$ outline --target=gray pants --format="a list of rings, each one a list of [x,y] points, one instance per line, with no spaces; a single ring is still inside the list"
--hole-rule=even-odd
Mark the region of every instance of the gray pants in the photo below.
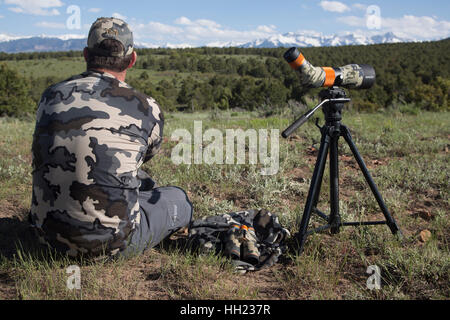
[[[139,176],[142,182],[139,196],[140,212],[140,222],[130,238],[128,247],[120,255],[127,257],[140,253],[159,244],[163,239],[180,229],[188,226],[192,219],[193,209],[192,205],[184,191],[177,187],[167,187],[155,188],[156,185],[151,178],[140,172]]]

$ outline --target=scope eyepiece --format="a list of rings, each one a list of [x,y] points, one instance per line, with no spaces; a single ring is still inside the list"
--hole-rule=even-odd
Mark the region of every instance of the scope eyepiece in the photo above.
[[[300,55],[302,55],[298,49],[294,47],[292,48],[291,48],[284,54],[284,58],[289,64],[293,62],[298,59]]]
[[[284,55],[284,59],[289,63],[292,68],[298,72],[302,84],[307,87],[312,88],[340,86],[352,89],[370,89],[375,83],[376,77],[376,73],[373,67],[365,64],[361,65],[356,64],[352,64],[337,68],[325,67],[315,67],[307,61],[301,52],[297,48],[293,47],[288,50]]]

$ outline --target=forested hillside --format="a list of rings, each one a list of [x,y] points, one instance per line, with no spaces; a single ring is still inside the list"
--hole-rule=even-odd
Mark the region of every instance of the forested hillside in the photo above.
[[[219,48],[197,48],[193,49],[146,49],[138,50],[139,62],[129,75],[128,82],[136,88],[156,98],[166,110],[187,110],[192,111],[216,109],[239,109],[253,110],[263,108],[275,111],[283,109],[290,100],[303,101],[307,98],[316,97],[319,89],[306,91],[301,87],[296,74],[282,58],[287,48],[267,49]],[[408,104],[411,108],[436,111],[449,109],[448,96],[450,88],[450,68],[449,63],[450,39],[435,42],[312,48],[301,49],[306,58],[315,65],[336,67],[352,63],[373,65],[377,73],[377,83],[371,90],[351,90],[350,94],[353,99],[352,107],[361,110],[372,111],[382,108],[390,108]],[[12,116],[33,112],[42,92],[47,86],[84,70],[81,52],[58,52],[56,53],[30,53],[10,54],[0,53],[1,72],[0,77],[0,114]],[[35,101],[30,106],[30,100]]]

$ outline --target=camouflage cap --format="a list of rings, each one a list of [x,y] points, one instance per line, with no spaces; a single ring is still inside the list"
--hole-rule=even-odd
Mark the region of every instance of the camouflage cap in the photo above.
[[[133,52],[133,34],[127,23],[120,19],[116,18],[98,18],[93,24],[89,32],[88,41],[88,48],[102,55],[109,56],[117,57],[121,57],[129,55]],[[103,41],[109,39],[116,40],[123,44],[125,50],[122,52],[107,52],[99,48],[99,46]]]

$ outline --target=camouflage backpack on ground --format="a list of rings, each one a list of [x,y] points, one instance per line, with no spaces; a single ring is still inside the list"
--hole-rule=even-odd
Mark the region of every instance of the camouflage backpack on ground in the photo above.
[[[260,210],[252,210],[236,212],[216,216],[206,217],[202,219],[193,221],[190,226],[188,244],[194,249],[198,250],[203,253],[220,253],[231,258],[237,270],[241,272],[256,271],[274,265],[285,249],[285,240],[290,234],[288,230],[282,227],[278,220],[277,216],[264,209]]]

